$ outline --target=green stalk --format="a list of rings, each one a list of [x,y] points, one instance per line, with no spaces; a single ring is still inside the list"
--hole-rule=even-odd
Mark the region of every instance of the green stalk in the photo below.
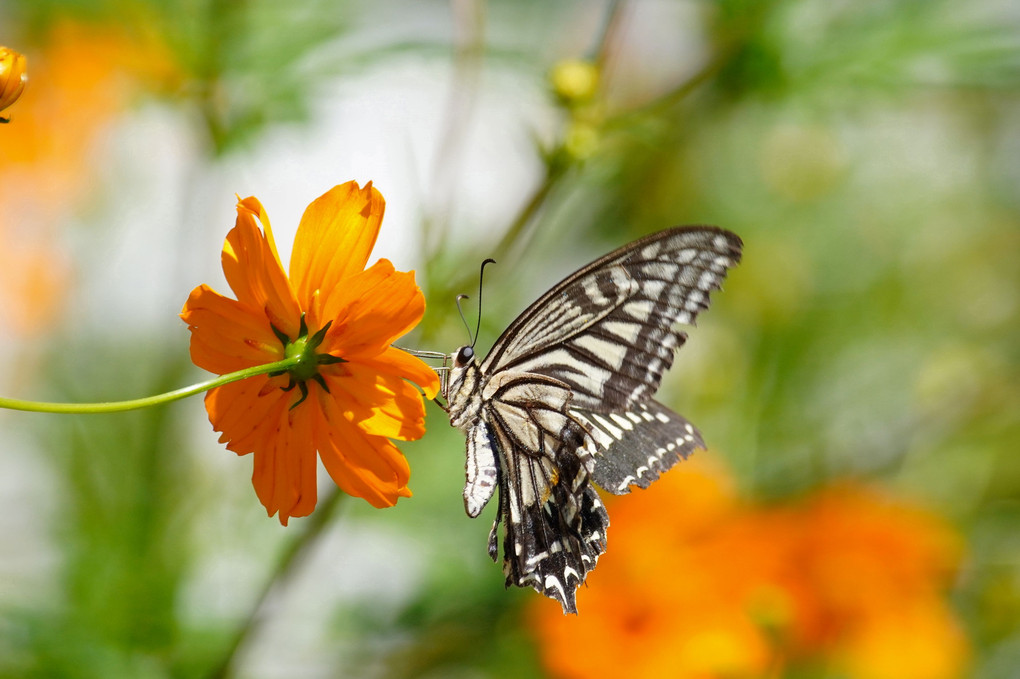
[[[23,411],[64,414],[94,414],[119,412],[161,405],[207,391],[213,388],[250,377],[270,373],[287,371],[301,360],[301,356],[295,356],[275,362],[243,369],[183,388],[157,395],[123,401],[88,403],[60,403],[31,401],[0,397],[0,408]]]

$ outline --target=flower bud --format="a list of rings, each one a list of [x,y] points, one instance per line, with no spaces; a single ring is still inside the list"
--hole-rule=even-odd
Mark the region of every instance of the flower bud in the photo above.
[[[24,90],[28,78],[26,70],[28,60],[25,56],[6,47],[0,47],[0,112],[15,103]],[[10,120],[0,117],[0,122],[6,123]]]
[[[550,81],[554,92],[566,105],[572,105],[587,101],[594,97],[599,87],[600,74],[596,65],[590,62],[579,60],[564,60],[555,65],[550,74]]]

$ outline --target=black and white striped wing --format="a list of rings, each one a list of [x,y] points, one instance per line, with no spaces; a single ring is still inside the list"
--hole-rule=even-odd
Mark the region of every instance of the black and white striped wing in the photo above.
[[[489,458],[485,448],[499,452],[493,456],[499,482],[499,510],[489,538],[489,555],[496,561],[499,524],[503,525],[503,567],[507,585],[530,586],[561,603],[565,612],[576,612],[575,591],[604,550],[608,516],[595,488],[590,484],[591,460],[583,444],[588,434],[569,412],[570,390],[554,379],[522,373],[501,372],[488,383],[485,413],[474,429],[484,431],[486,439],[476,449],[482,458]]]
[[[719,289],[728,269],[740,261],[742,242],[736,235],[712,226],[667,229],[629,244],[584,267],[554,287],[513,322],[480,366],[484,375],[510,370],[552,377],[571,388],[571,411],[591,434],[587,447],[595,456],[594,480],[612,493],[627,493],[631,484],[646,488],[659,474],[704,444],[699,433],[685,419],[651,399],[674,358],[674,353],[687,339],[686,333],[673,329],[677,324],[694,325],[699,312],[708,308],[710,292]]]
[[[530,586],[560,601],[565,612],[576,612],[574,593],[604,550],[608,517],[591,481],[614,493],[627,493],[632,485],[646,487],[674,463],[705,443],[688,421],[651,399],[687,335],[673,329],[676,324],[693,325],[698,313],[707,308],[711,291],[719,288],[728,268],[739,262],[742,244],[737,235],[705,225],[666,230],[631,243],[586,266],[552,288],[508,327],[479,368],[486,381],[478,426],[487,427],[483,436],[469,436],[469,482],[464,497],[485,495],[471,483],[471,439],[484,441],[478,452],[492,457],[500,491],[500,510],[490,538],[490,553],[495,559],[497,523],[504,522],[504,569],[508,585]]]
[[[586,266],[559,283],[518,317],[502,335],[481,365],[482,374],[491,375],[504,369],[550,376],[571,386],[574,407],[600,412],[621,409],[655,394],[663,374],[672,364],[674,351],[685,342],[687,334],[673,330],[676,324],[694,325],[699,312],[708,308],[710,292],[720,288],[727,271],[740,260],[742,243],[735,234],[711,226],[672,228],[635,241]]]

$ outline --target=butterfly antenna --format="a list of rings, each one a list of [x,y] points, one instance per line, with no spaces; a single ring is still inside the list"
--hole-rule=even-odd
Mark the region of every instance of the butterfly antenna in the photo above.
[[[478,310],[477,321],[474,339],[471,345],[473,349],[479,335],[482,311],[482,290],[484,271],[487,264],[496,264],[495,260],[491,258],[487,258],[482,263],[480,268],[478,300]]]
[[[461,306],[461,299],[469,299],[469,296],[465,294],[458,294],[456,298],[456,305],[460,316],[468,332],[470,345],[473,347],[474,343],[474,339],[472,337],[470,327],[467,321]]]

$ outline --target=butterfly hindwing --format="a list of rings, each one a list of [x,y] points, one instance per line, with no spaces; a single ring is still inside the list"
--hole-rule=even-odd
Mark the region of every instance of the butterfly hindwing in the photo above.
[[[581,426],[571,421],[557,438],[547,441],[546,454],[537,454],[535,450],[515,447],[511,435],[499,425],[495,426],[501,450],[506,453],[502,458],[501,472],[505,477],[500,485],[500,509],[490,537],[490,556],[495,557],[495,539],[498,523],[503,525],[503,567],[507,585],[529,586],[559,602],[565,612],[576,613],[575,591],[595,565],[604,548],[608,516],[598,494],[590,482],[589,460],[583,445],[585,433]]]
[[[595,467],[591,478],[597,485],[614,494],[624,494],[630,492],[632,486],[646,488],[663,473],[698,449],[704,449],[705,445],[700,433],[688,420],[653,400],[636,403],[629,410],[606,413],[572,410],[572,414],[580,421],[586,424],[589,435],[587,442],[595,455]]]

